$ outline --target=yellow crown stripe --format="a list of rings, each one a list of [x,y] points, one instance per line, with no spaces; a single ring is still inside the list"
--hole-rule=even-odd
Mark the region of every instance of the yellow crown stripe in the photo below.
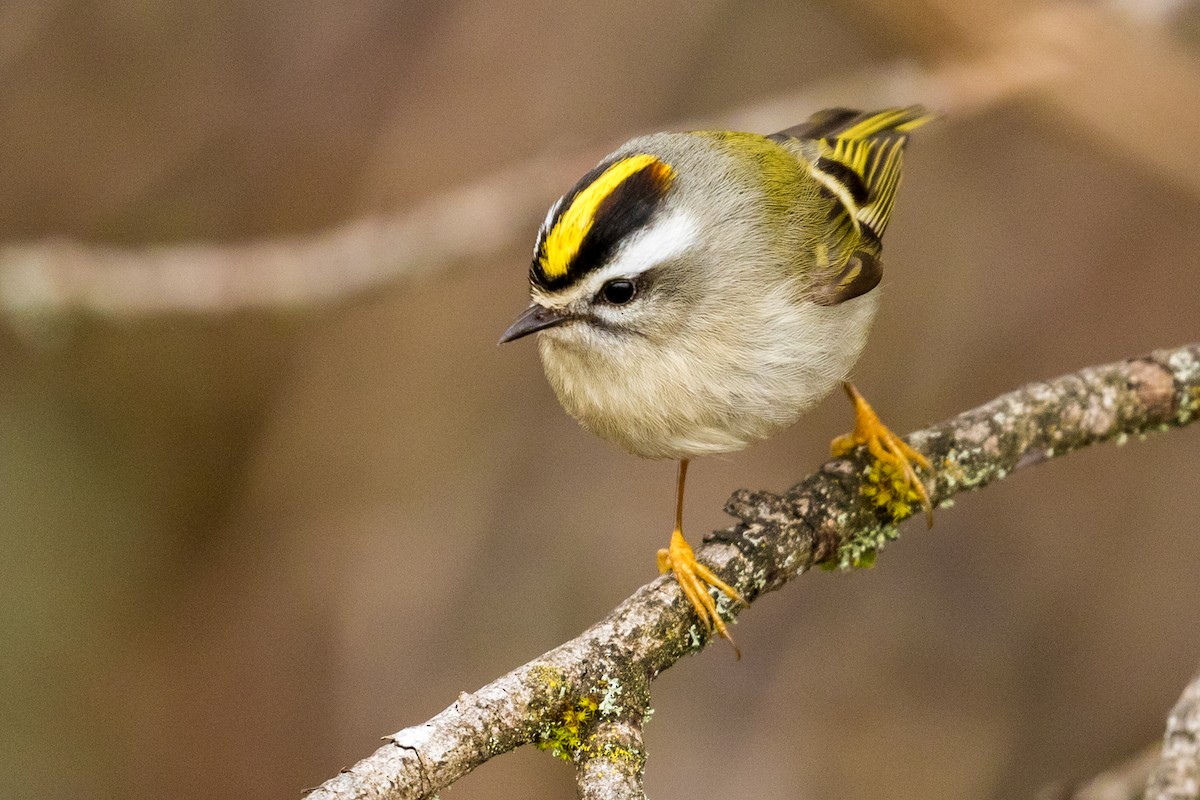
[[[658,163],[668,179],[672,174],[670,167],[649,154],[638,154],[618,161],[610,166],[576,196],[546,236],[541,263],[542,270],[549,279],[557,279],[567,274],[571,262],[579,250],[585,237],[594,224],[597,209],[626,179],[649,165]]]

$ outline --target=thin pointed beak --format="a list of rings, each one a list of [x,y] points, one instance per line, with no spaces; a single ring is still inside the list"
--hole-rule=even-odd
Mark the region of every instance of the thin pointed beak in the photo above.
[[[498,344],[507,343],[544,329],[562,324],[572,318],[567,312],[544,307],[535,303],[527,308],[500,337]]]

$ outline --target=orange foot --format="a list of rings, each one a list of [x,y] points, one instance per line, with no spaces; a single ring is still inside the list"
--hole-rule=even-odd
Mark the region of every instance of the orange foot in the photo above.
[[[836,437],[831,444],[831,450],[834,457],[843,457],[859,446],[865,445],[885,472],[890,471],[895,477],[893,481],[894,488],[878,490],[875,499],[879,505],[905,504],[910,497],[918,500],[924,510],[929,527],[933,525],[932,506],[926,487],[915,472],[914,463],[927,470],[932,470],[929,461],[921,454],[913,449],[886,427],[856,388],[851,383],[843,383],[845,390],[854,404],[856,415],[856,426],[852,433]]]
[[[739,592],[721,580],[708,568],[696,560],[693,549],[684,538],[681,531],[677,527],[673,532],[668,548],[658,550],[657,556],[660,573],[672,572],[685,595],[689,600],[710,636],[715,626],[716,632],[733,646],[737,659],[741,657],[740,651],[732,639],[723,620],[718,613],[716,604],[707,587],[714,586],[735,602],[748,605]]]

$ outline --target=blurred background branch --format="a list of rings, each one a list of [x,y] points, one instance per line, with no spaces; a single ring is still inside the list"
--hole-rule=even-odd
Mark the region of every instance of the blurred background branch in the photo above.
[[[496,256],[531,237],[549,204],[590,164],[607,151],[609,143],[597,143],[593,149],[552,157],[537,157],[458,189],[441,194],[401,214],[357,220],[318,235],[229,245],[196,244],[129,248],[93,245],[71,240],[0,245],[0,312],[32,316],[78,311],[116,317],[175,313],[223,314],[244,310],[301,308],[336,301],[385,284],[424,277],[456,265]],[[929,72],[905,63],[871,70],[852,79],[739,108],[711,120],[679,121],[667,128],[706,126],[769,130],[786,128],[799,109],[820,108],[871,86],[880,106],[915,97],[937,98],[937,107],[947,113],[969,113],[1044,82],[1046,65],[1015,54],[1003,54],[1004,70],[996,71],[994,58]]]
[[[1049,787],[1038,795],[1038,800],[1195,800],[1200,794],[1200,672],[1188,684],[1167,719],[1163,743],[1150,746],[1080,785],[1068,788],[1061,785]]]
[[[336,301],[385,284],[428,276],[451,266],[494,256],[529,238],[547,204],[612,142],[598,142],[588,150],[552,157],[540,156],[416,205],[403,214],[375,216],[347,223],[321,234],[222,246],[203,244],[128,248],[88,244],[68,239],[0,246],[0,312],[36,316],[76,310],[107,316],[141,316],[176,312],[218,314],[250,309],[298,308]],[[862,2],[864,9],[904,33],[939,66],[924,69],[903,61],[702,119],[678,121],[667,128],[710,126],[770,132],[793,124],[798,109],[821,108],[856,96],[869,105],[902,105],[916,98],[948,115],[965,117],[1029,92],[1080,126],[1082,134],[1100,139],[1181,188],[1200,194],[1200,152],[1192,140],[1193,127],[1179,115],[1200,116],[1200,60],[1174,43],[1159,25],[1170,6],[1137,19],[1116,7],[1077,3],[1037,7],[1013,18],[997,14],[994,5],[984,2]],[[1099,99],[1115,92],[1134,101],[1115,115]],[[954,32],[948,48],[946,25]]]

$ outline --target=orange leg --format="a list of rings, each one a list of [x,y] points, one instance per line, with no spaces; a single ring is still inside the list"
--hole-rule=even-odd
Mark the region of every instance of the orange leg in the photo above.
[[[657,554],[659,573],[672,572],[686,597],[691,603],[707,632],[711,634],[714,628],[719,635],[729,641],[739,659],[741,655],[718,612],[715,601],[708,590],[709,586],[715,587],[736,602],[747,605],[740,593],[717,577],[710,569],[697,561],[693,549],[683,537],[682,528],[683,501],[688,459],[680,460],[677,489],[676,523],[668,548],[660,549]]]
[[[926,487],[915,472],[914,463],[928,471],[932,469],[929,461],[920,453],[914,450],[885,426],[856,388],[848,382],[842,385],[855,406],[856,418],[855,430],[851,433],[837,437],[831,444],[832,454],[836,457],[845,456],[858,446],[865,445],[876,461],[897,473],[902,498],[912,492],[916,496],[925,512],[928,524],[932,528],[932,507]]]

